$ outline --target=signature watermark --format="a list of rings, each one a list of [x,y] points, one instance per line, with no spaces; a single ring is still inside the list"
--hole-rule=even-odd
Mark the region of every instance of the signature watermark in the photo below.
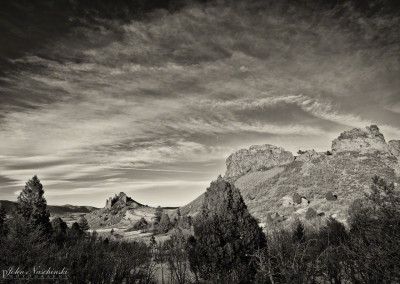
[[[68,270],[64,267],[61,269],[55,269],[51,267],[45,268],[39,266],[35,266],[31,269],[22,269],[19,267],[10,267],[6,269],[1,270],[1,279],[6,280],[17,279],[21,279],[21,280],[25,279],[30,280],[28,279],[57,280],[64,280],[68,279]]]

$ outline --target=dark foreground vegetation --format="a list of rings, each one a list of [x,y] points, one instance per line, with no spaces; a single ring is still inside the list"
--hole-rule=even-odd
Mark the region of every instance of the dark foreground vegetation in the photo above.
[[[87,233],[87,223],[83,218],[69,228],[61,218],[55,218],[50,223],[42,186],[36,176],[26,184],[18,199],[18,210],[7,218],[4,211],[0,212],[0,268],[17,267],[28,270],[35,266],[45,268],[68,269],[68,283],[155,283],[156,265],[161,273],[161,280],[165,283],[371,283],[400,283],[400,197],[393,184],[388,184],[378,177],[374,178],[370,193],[362,199],[355,201],[349,210],[348,227],[330,217],[316,227],[298,220],[290,228],[268,227],[266,235],[259,227],[256,220],[250,215],[239,191],[220,177],[208,187],[201,213],[193,220],[192,233],[187,234],[186,222],[180,222],[181,216],[174,223],[172,238],[162,243],[157,243],[154,238],[149,245],[143,243],[115,241]]]

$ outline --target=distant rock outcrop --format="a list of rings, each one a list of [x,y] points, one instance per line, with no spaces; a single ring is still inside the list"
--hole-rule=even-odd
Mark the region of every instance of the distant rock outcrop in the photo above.
[[[376,151],[389,152],[389,147],[385,140],[383,135],[379,129],[376,125],[371,125],[364,130],[357,128],[343,132],[339,137],[332,142],[332,151],[335,153],[343,151],[371,152]]]
[[[136,208],[142,206],[144,206],[143,205],[135,201],[122,192],[120,192],[119,195],[115,195],[114,197],[110,197],[106,202],[106,204],[105,208],[110,209],[114,206],[123,207],[127,206],[131,206],[132,208]]]
[[[224,179],[230,182],[234,182],[240,177],[246,174],[253,172],[260,171],[264,171],[272,168],[278,166],[282,166],[287,165],[293,162],[294,158],[291,152],[286,151],[282,148],[266,144],[268,145],[252,146],[248,149],[242,149],[229,156],[226,162],[227,169],[225,174]]]

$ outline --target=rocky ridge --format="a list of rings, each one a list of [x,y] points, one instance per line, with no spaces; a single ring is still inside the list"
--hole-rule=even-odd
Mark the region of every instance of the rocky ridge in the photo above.
[[[227,170],[225,174],[224,179],[230,182],[237,180],[239,177],[249,173],[268,170],[275,167],[280,166],[287,165],[293,162],[294,158],[291,152],[286,151],[282,148],[271,145],[265,144],[267,145],[258,145],[252,146],[248,149],[242,149],[230,155],[226,161]]]
[[[380,176],[398,186],[400,182],[400,140],[392,140],[388,144],[376,124],[363,129],[357,128],[343,132],[340,136],[333,141],[331,151],[318,153],[314,150],[306,151],[296,157],[282,148],[270,145],[253,146],[248,149],[242,149],[229,156],[226,162],[227,168],[224,178],[238,187],[251,213],[264,225],[273,221],[278,222],[295,218],[305,218],[307,211],[313,210],[317,212],[316,217],[332,216],[345,222],[349,205],[356,199],[362,197],[369,189],[374,175]],[[180,209],[183,214],[195,215],[200,211],[202,196]]]

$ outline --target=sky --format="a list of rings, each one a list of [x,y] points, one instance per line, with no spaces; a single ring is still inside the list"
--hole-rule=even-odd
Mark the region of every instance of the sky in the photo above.
[[[295,5],[292,1],[215,1],[207,3],[189,2],[173,8],[154,5],[139,14],[115,13],[109,16],[84,7],[84,14],[55,7],[19,6],[17,1],[4,10],[0,22],[0,67],[0,199],[15,200],[27,180],[37,174],[43,185],[48,204],[64,204],[104,206],[106,198],[122,192],[141,203],[153,206],[180,206],[189,202],[205,191],[210,182],[225,173],[225,160],[232,152],[258,144],[273,144],[294,152],[300,149],[329,150],[333,139],[346,129],[377,124],[387,140],[400,138],[400,13],[371,5],[364,10],[349,2],[341,2],[335,6],[322,6],[307,0]]]

